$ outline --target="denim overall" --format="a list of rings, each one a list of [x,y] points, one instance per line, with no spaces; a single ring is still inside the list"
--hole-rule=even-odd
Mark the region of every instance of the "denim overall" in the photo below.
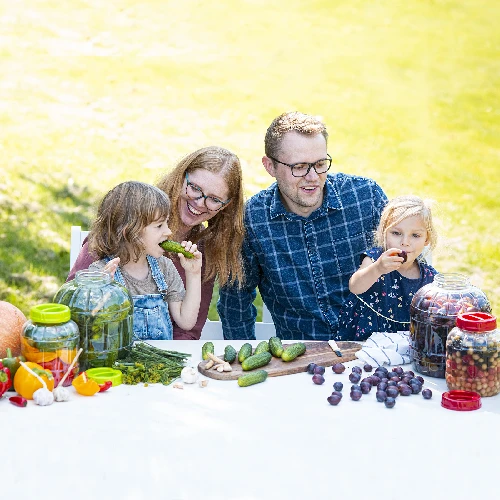
[[[173,336],[173,328],[168,309],[168,305],[164,299],[168,287],[163,274],[156,259],[148,255],[147,256],[148,263],[151,269],[152,276],[159,291],[159,294],[135,295],[132,296],[134,307],[133,322],[134,340],[172,340]],[[126,286],[123,276],[119,268],[117,268],[114,279],[123,286]],[[107,257],[106,261],[112,260]]]

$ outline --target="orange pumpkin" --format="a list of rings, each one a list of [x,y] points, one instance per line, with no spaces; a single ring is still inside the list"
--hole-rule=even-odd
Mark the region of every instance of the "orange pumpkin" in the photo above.
[[[21,335],[23,326],[27,320],[24,314],[15,306],[5,301],[0,301],[0,358],[6,357],[7,348],[10,348],[13,356],[19,355],[21,351]]]
[[[35,391],[43,387],[39,380],[29,372],[21,366],[17,371],[14,377],[14,389],[19,395],[27,399],[31,400]],[[38,371],[39,370],[45,373],[38,373],[42,379],[46,383],[48,391],[52,391],[54,387],[54,379],[50,370],[46,370],[40,365],[33,362],[26,362],[26,365],[34,371]]]

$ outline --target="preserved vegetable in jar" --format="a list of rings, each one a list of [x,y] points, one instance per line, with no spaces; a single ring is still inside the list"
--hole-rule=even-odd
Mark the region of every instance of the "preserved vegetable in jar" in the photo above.
[[[86,270],[77,272],[75,279],[62,286],[54,297],[54,301],[68,306],[71,311],[71,317],[76,323],[80,331],[80,346],[83,350],[79,359],[81,370],[105,366],[112,367],[117,359],[126,357],[126,349],[133,343],[133,304],[131,295],[127,289],[112,279],[109,274],[101,271],[90,271]]]
[[[420,373],[433,377],[444,378],[446,367],[446,344],[449,332],[455,327],[457,315],[469,312],[491,312],[491,307],[485,294],[478,288],[470,284],[469,279],[464,275],[449,273],[435,275],[434,282],[424,286],[414,295],[410,308],[410,357],[414,369]]]
[[[500,392],[500,332],[496,327],[496,317],[489,314],[480,312],[463,314],[457,317],[457,326],[449,333],[446,346],[446,382],[450,390],[460,390],[475,391],[483,397],[494,396]]]
[[[69,367],[76,355],[79,347],[80,337],[77,324],[71,320],[71,313],[69,308],[65,305],[53,303],[35,305],[30,311],[30,318],[25,324],[22,331],[21,352],[27,361],[33,362],[52,372],[54,379],[54,385],[57,386]],[[77,362],[62,385],[67,386],[71,385],[73,378],[78,374],[79,366]]]

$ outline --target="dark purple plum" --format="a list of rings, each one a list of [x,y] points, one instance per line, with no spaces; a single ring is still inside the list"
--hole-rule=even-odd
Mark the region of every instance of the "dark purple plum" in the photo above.
[[[361,382],[360,385],[361,391],[363,394],[367,394],[371,391],[371,387],[372,387],[370,383],[366,382]]]
[[[327,400],[330,405],[332,405],[336,406],[341,401],[341,397],[340,397],[337,395],[332,395],[328,397],[327,396]]]
[[[331,395],[334,396],[332,395],[336,395],[340,397],[341,399],[343,396],[343,394],[341,392],[337,391],[333,391]]]
[[[392,380],[390,380],[387,382],[387,386],[390,387],[397,387],[397,382]]]
[[[377,386],[377,389],[380,391],[384,391],[388,388],[388,384],[384,382],[380,382]]]
[[[399,393],[403,396],[409,396],[412,394],[412,390],[411,387],[405,384],[401,384],[403,385],[399,386]]]
[[[369,377],[371,380],[371,384],[374,386],[378,385],[381,381],[381,378],[377,377],[379,376],[371,375],[373,376]]]
[[[415,384],[421,386],[422,386],[422,383],[416,378],[412,378],[410,381],[410,386],[411,384]]]
[[[419,381],[420,381],[423,386],[424,383],[424,378],[420,376],[416,376],[415,378]]]
[[[372,372],[373,368],[370,364],[366,363],[363,367],[364,371],[367,372]]]
[[[359,373],[353,372],[349,375],[349,379],[352,383],[356,384],[360,381],[361,377],[361,376]]]
[[[315,384],[320,385],[324,383],[325,381],[324,377],[322,375],[318,374],[314,374],[312,378],[312,380]]]
[[[314,370],[317,365],[314,363],[310,363],[307,367],[307,373],[312,374],[314,374]]]
[[[332,371],[337,374],[340,374],[344,372],[345,370],[345,366],[341,363],[337,363],[332,366]]]
[[[314,374],[316,374],[323,375],[325,372],[325,367],[317,365],[317,366],[314,367]]]
[[[361,375],[362,374],[362,370],[359,366],[355,366],[352,368],[352,372],[355,373],[357,373]]]
[[[399,377],[400,376],[404,373],[404,369],[400,366],[399,366],[392,368],[392,372],[396,373]]]
[[[411,383],[410,386],[413,394],[417,394],[421,392],[422,390],[422,386],[419,384],[417,384]]]
[[[351,391],[350,396],[353,401],[357,401],[362,398],[362,393],[361,391],[353,390],[355,391]]]
[[[412,378],[408,376],[403,376],[405,377],[402,377],[401,381],[406,384],[409,384]]]
[[[337,391],[342,391],[343,387],[343,383],[341,382],[335,382],[333,385],[334,390]]]
[[[384,403],[387,408],[393,408],[395,406],[396,402],[396,400],[392,397],[387,397],[387,398]]]
[[[386,391],[385,391],[388,397],[395,398],[399,395],[399,390],[395,387],[388,387]]]
[[[397,376],[391,376],[390,381],[398,382],[402,379],[400,377],[396,375]]]
[[[361,391],[361,389],[360,385],[354,384],[351,387],[351,392],[356,390],[357,391]]]
[[[383,402],[387,399],[387,395],[385,391],[379,390],[376,393],[376,398],[378,402]]]
[[[426,388],[427,389],[422,390],[422,395],[424,399],[431,399],[432,397],[432,391],[430,389]]]

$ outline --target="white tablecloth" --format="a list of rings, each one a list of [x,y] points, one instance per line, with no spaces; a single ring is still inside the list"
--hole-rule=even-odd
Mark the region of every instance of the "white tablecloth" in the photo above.
[[[208,387],[187,386],[182,391],[169,386],[118,386],[105,393],[86,398],[73,392],[71,402],[39,407],[30,402],[27,408],[14,407],[6,399],[0,401],[0,421],[2,425],[2,495],[11,494],[23,499],[139,499],[154,498],[177,499],[299,499],[310,498],[435,499],[443,497],[453,499],[497,498],[498,456],[500,449],[500,396],[484,399],[482,409],[471,412],[453,412],[440,407],[441,395],[447,389],[444,380],[428,378],[424,384],[434,392],[433,400],[424,400],[421,395],[398,397],[395,408],[389,409],[377,402],[373,391],[358,402],[349,400],[349,368],[341,375],[335,375],[328,367],[323,386],[315,386],[307,373],[270,378],[264,383],[245,388],[238,387],[236,381],[209,381]],[[200,361],[202,341],[154,342],[158,346],[192,354],[193,366]],[[344,382],[344,398],[336,408],[325,401],[335,380]],[[217,353],[222,353],[227,341],[214,341]],[[244,343],[235,341],[231,345],[238,349]],[[353,360],[348,367],[361,363]]]

